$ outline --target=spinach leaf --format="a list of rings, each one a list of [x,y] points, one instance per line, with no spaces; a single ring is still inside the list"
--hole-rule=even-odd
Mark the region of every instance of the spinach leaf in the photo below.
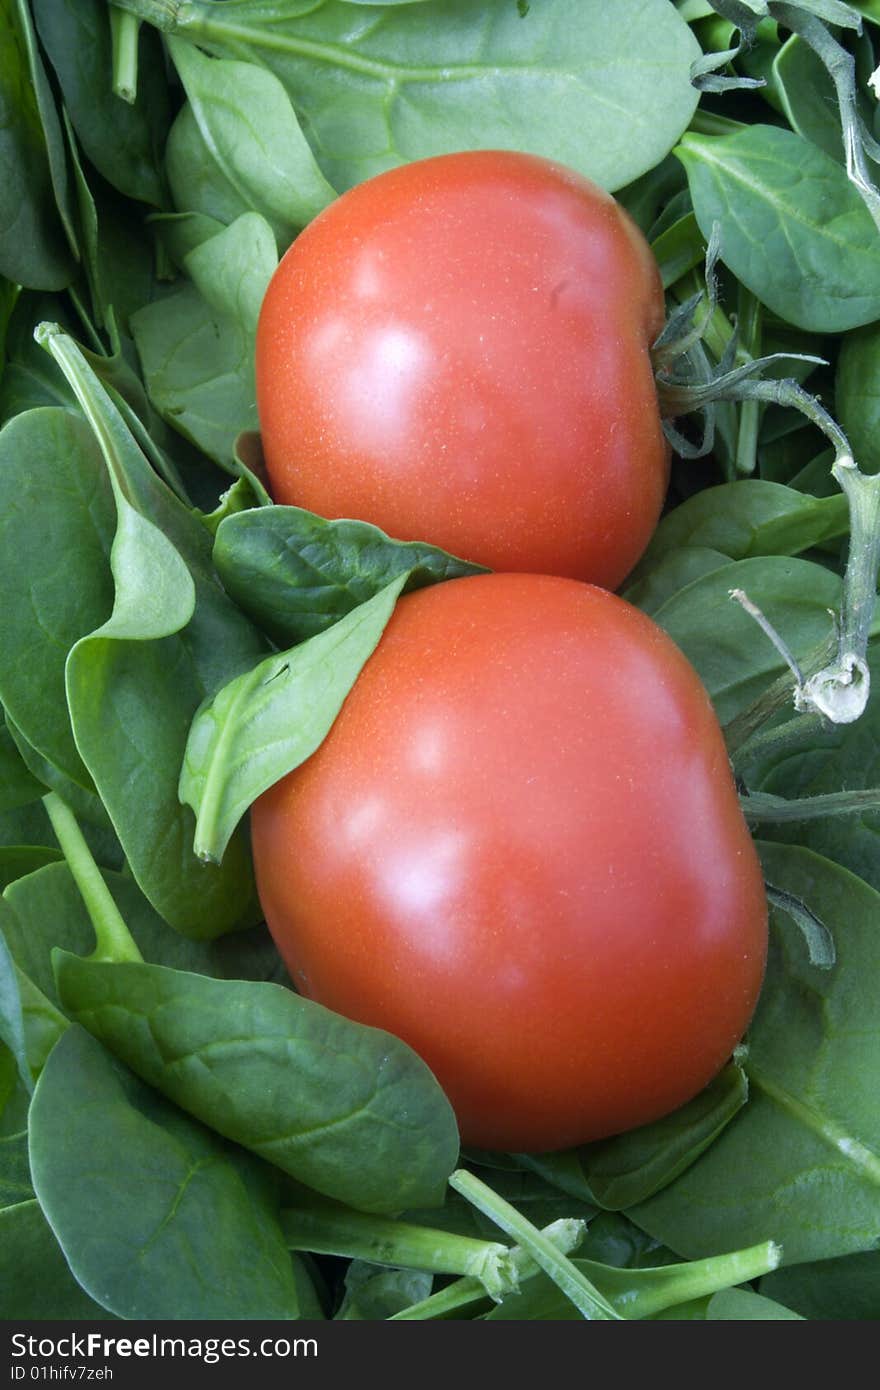
[[[59,994],[67,1010],[143,1078],[196,1117],[321,1193],[363,1210],[382,1212],[441,1201],[444,1182],[458,1155],[458,1135],[450,1106],[428,1068],[404,1043],[386,1033],[353,1022],[274,984],[216,980],[152,965],[98,964],[58,951],[54,958]]]
[[[75,745],[65,704],[64,666],[73,643],[105,620],[113,601],[109,559],[114,520],[113,501],[98,447],[86,423],[68,410],[52,407],[32,410],[11,420],[0,433],[0,586],[4,592],[3,633],[4,660],[0,666],[0,697],[10,717],[32,745],[79,786],[89,788],[92,782]]]
[[[40,1074],[51,1051],[68,1026],[68,1020],[29,978],[23,971],[13,964],[13,976],[19,1001],[23,1049],[16,1057],[22,1084],[27,1090],[31,1090],[34,1082]],[[4,977],[9,983],[8,960],[4,968]],[[20,1040],[14,1039],[17,1047]]]
[[[799,35],[792,35],[780,48],[773,62],[774,88],[785,116],[796,133],[811,141],[831,157],[843,164],[845,158],[844,141],[833,82],[820,58]]]
[[[201,139],[223,180],[238,200],[241,212],[254,211],[261,214],[271,226],[281,252],[289,245],[296,233],[336,197],[335,190],[325,180],[300,129],[293,106],[282,84],[272,73],[252,63],[208,58],[183,40],[169,40],[172,57],[185,88]],[[195,205],[186,200],[186,191],[178,177],[177,200],[183,211]]]
[[[27,0],[16,0],[16,14],[28,60],[30,76],[41,124],[52,187],[59,216],[74,260],[80,258],[74,206],[70,188],[64,140],[54,96],[47,77],[35,31],[34,23]]]
[[[68,803],[78,818],[112,836],[112,825],[100,799],[95,793],[74,782],[56,765],[37,752],[6,715],[7,727],[22,759],[32,775],[40,784],[39,796],[44,796],[47,790],[54,790]]]
[[[174,207],[182,214],[214,224],[212,235],[253,209],[222,171],[201,134],[192,106],[187,101],[178,113],[170,129],[166,150],[166,170]],[[159,214],[160,226],[166,218]],[[260,71],[255,65],[251,65],[254,71]]]
[[[0,275],[20,285],[46,290],[61,289],[69,283],[72,271],[72,259],[56,202],[53,173],[59,178],[58,146],[53,134],[51,159],[47,146],[38,97],[32,82],[28,48],[27,15],[15,0],[0,0],[0,187],[4,188],[0,213]],[[40,96],[45,99],[45,88],[41,83]]]
[[[867,208],[840,164],[797,134],[775,127],[758,125],[719,138],[686,134],[676,152],[685,164],[696,218],[707,240],[716,221],[720,227],[722,259],[738,279],[770,309],[792,325],[817,332],[841,332],[880,318],[880,265],[875,248],[877,229]]]
[[[4,424],[16,415],[36,406],[64,406],[70,409],[75,407],[74,398],[57,368],[35,341],[34,330],[39,323],[48,319],[69,326],[64,301],[60,296],[25,291],[18,294],[8,325],[6,340],[6,361],[0,374],[0,424]]]
[[[330,521],[297,507],[271,506],[239,513],[222,522],[218,529],[213,554],[215,567],[228,593],[275,641],[289,646],[325,630],[405,572],[407,591],[436,582],[482,572],[482,567],[458,559],[422,542],[398,542],[368,523],[346,519]]]
[[[632,580],[622,593],[625,598],[651,617],[681,590],[705,576],[729,564],[730,557],[710,548],[694,545],[673,549],[661,555],[658,547],[659,560],[646,567],[644,574],[641,566],[637,567]]]
[[[43,794],[42,785],[29,771],[20,754],[6,722],[4,713],[0,705],[0,811],[12,810],[35,800]]]
[[[808,1320],[877,1320],[880,1316],[880,1250],[870,1250],[829,1261],[811,1262],[786,1267],[762,1279],[759,1288],[762,1295],[779,1300]]]
[[[662,520],[630,583],[650,575],[658,562],[681,547],[704,547],[738,560],[765,555],[795,555],[829,540],[848,534],[848,502],[840,491],[827,498],[815,498],[778,483],[749,479],[704,489],[681,503]]]
[[[249,854],[242,836],[235,837],[222,867],[202,865],[192,854],[193,817],[177,800],[177,784],[191,718],[201,701],[264,650],[262,639],[224,595],[210,567],[211,535],[152,471],[117,410],[71,339],[50,331],[47,341],[68,375],[100,443],[117,507],[117,531],[110,558],[116,589],[113,612],[104,624],[77,642],[66,662],[66,690],[76,741],[123,846],[136,881],[163,917],[186,934],[205,938],[255,920]]]
[[[57,75],[73,125],[89,159],[111,184],[128,197],[160,207],[164,201],[160,156],[168,126],[170,105],[159,36],[144,27],[139,38],[138,93],[133,104],[122,100],[112,92],[111,37],[108,10],[101,0],[32,0],[39,35]]]
[[[93,319],[96,327],[107,329],[112,341],[118,337],[118,329],[128,332],[130,315],[153,297],[153,248],[146,238],[140,215],[132,215],[131,205],[95,174],[88,180],[80,160],[75,138],[65,113],[82,233],[83,266],[89,288]],[[100,371],[100,362],[95,362],[96,369]]]
[[[32,1199],[0,1209],[0,1318],[13,1321],[37,1321],[49,1318],[70,1321],[92,1321],[109,1319],[112,1315],[89,1297],[76,1281],[37,1201]]]
[[[355,6],[335,0],[255,6],[248,0],[195,0],[164,23],[170,30],[217,52],[262,62],[282,80],[298,110],[304,130],[330,183],[340,190],[404,161],[469,148],[520,149],[567,163],[608,188],[618,188],[657,164],[689,122],[698,97],[689,80],[690,65],[700,52],[692,34],[666,0],[617,0],[613,26],[602,0],[556,0],[553,5],[532,5],[524,18],[509,0],[490,0],[476,8],[470,0],[427,0],[418,4]]]
[[[850,438],[854,454],[862,471],[873,473],[880,471],[880,324],[873,324],[846,336],[842,343],[838,359],[835,386],[835,405],[840,422]]]
[[[77,1280],[102,1306],[124,1318],[288,1319],[298,1317],[296,1287],[276,1216],[276,1205],[268,1172],[248,1156],[227,1146],[137,1081],[81,1029],[71,1027],[52,1052],[35,1091],[31,1107],[30,1152],[32,1175],[37,1197]]]
[[[23,1130],[13,1134],[3,1134],[0,1138],[0,1209],[33,1199],[33,1191],[30,1179],[28,1156],[27,1131]]]
[[[58,862],[61,857],[60,852],[47,847],[35,845],[21,845],[19,846],[0,846],[0,891],[4,891],[9,885],[47,865]]]
[[[800,1315],[779,1303],[746,1289],[732,1288],[717,1292],[709,1301],[705,1316],[707,1320],[800,1320]]]
[[[0,900],[0,1040],[13,1056],[21,1080],[28,1090],[32,1089],[32,1079],[28,1061],[23,1010],[18,973],[6,939],[7,931],[11,915],[5,903]]]
[[[277,263],[275,240],[267,221],[254,212],[239,217],[232,225],[188,251],[184,263],[194,282],[172,295],[144,307],[132,316],[131,324],[151,402],[166,421],[227,470],[240,473],[233,448],[239,432],[257,429],[253,360],[257,320],[263,295]]]
[[[196,811],[195,852],[203,859],[219,863],[235,827],[258,796],[307,759],[322,743],[364,664],[380,640],[406,576],[402,574],[373,597],[342,618],[332,628],[287,651],[273,655],[228,684],[196,714],[188,739],[180,781],[180,798]]]
[[[673,1113],[651,1124],[582,1149],[579,1156],[589,1189],[597,1203],[606,1209],[620,1210],[641,1201],[666,1186],[691,1165],[718,1137],[746,1102],[748,1093],[747,1081],[742,1069],[731,1062],[697,1097]]]
[[[645,1230],[690,1259],[752,1239],[773,1238],[783,1246],[785,1262],[792,1264],[874,1248],[880,1211],[880,1132],[873,1080],[880,1057],[880,1020],[875,985],[880,956],[877,926],[880,898],[867,884],[805,849],[764,844],[761,857],[769,881],[807,902],[830,928],[837,946],[837,965],[830,972],[810,965],[798,929],[774,910],[767,975],[743,1064],[749,1079],[750,1100],[706,1153],[671,1185],[627,1214]]]
[[[56,946],[84,956],[94,949],[94,929],[67,864],[55,862],[36,869],[7,887],[3,900],[8,910],[3,920],[6,940],[16,964],[54,1005],[60,1007],[50,955]],[[103,877],[143,957],[151,962],[222,978],[273,979],[280,966],[277,951],[264,928],[234,933],[215,942],[194,941],[173,930],[161,919],[129,876],[105,870]]]
[[[345,1294],[335,1318],[343,1320],[385,1320],[430,1296],[433,1280],[432,1274],[410,1269],[389,1269],[360,1260],[352,1260],[347,1268],[344,1282]]]

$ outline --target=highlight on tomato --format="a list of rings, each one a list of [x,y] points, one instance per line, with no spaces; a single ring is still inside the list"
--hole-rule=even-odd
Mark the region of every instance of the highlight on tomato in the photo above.
[[[649,349],[664,322],[663,290],[656,265],[642,233],[611,196],[573,170],[538,157],[513,152],[477,151],[427,158],[380,175],[351,189],[316,217],[285,254],[264,297],[256,341],[257,398],[270,491],[277,503],[297,505],[331,518],[354,517],[372,522],[396,538],[428,541],[466,559],[499,570],[559,574],[616,588],[638,561],[656,526],[668,483],[669,453],[662,429]]]
[[[251,814],[259,892],[271,932],[299,991],[337,1011],[402,1036],[428,1062],[453,1102],[465,1143],[504,1151],[546,1151],[584,1143],[649,1122],[689,1100],[718,1072],[743,1034],[756,1004],[766,958],[767,909],[760,865],[740,808],[719,725],[697,674],[668,637],[645,615],[605,590],[560,577],[502,574],[455,580],[403,597],[323,745],[309,760],[258,799]]]

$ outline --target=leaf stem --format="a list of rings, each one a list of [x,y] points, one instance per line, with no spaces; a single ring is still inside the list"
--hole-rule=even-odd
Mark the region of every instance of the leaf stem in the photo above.
[[[576,1267],[600,1285],[612,1304],[617,1304],[628,1320],[640,1320],[652,1317],[667,1309],[759,1277],[778,1268],[782,1257],[781,1247],[771,1240],[748,1248],[686,1263],[636,1270],[614,1267],[579,1259]]]
[[[128,104],[133,104],[137,98],[138,75],[138,49],[141,20],[132,13],[122,11],[111,5],[109,13],[112,47],[112,91]]]
[[[486,1291],[477,1278],[466,1277],[457,1280],[425,1299],[393,1315],[390,1320],[424,1320],[447,1317],[463,1308],[486,1302]],[[583,1238],[586,1223],[580,1219],[562,1218],[541,1229],[541,1235],[550,1242],[564,1255],[568,1255],[578,1248]],[[519,1284],[540,1272],[540,1267],[528,1251],[519,1246],[515,1246],[509,1251]]]
[[[517,1270],[509,1248],[505,1245],[354,1210],[339,1204],[315,1201],[307,1206],[281,1210],[281,1224],[288,1249],[364,1260],[375,1264],[466,1276],[477,1284],[481,1294],[497,1301],[518,1288]]]
[[[569,1259],[530,1222],[513,1207],[473,1174],[460,1168],[449,1177],[450,1185],[518,1242],[570,1300],[586,1320],[622,1320],[621,1316]]]
[[[730,723],[725,733],[729,752],[737,769],[753,764],[763,758],[798,750],[815,739],[816,735],[827,731],[828,725],[824,718],[816,713],[797,715],[770,729],[759,732],[760,725],[764,723],[764,718],[753,722],[753,728],[738,740],[738,718]],[[786,681],[783,703],[787,702],[790,692],[790,684]]]
[[[133,961],[142,962],[143,958],[124,921],[85,840],[74,815],[65,802],[54,792],[50,792],[42,799],[62,852],[89,914],[97,940],[96,949],[88,959],[95,961]]]

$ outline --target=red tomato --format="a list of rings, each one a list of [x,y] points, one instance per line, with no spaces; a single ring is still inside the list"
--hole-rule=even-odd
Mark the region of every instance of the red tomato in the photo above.
[[[757,1000],[766,954],[766,903],[760,866],[740,809],[719,727],[699,678],[668,637],[639,611],[603,590],[562,578],[504,574],[450,581],[403,598],[320,750],[256,802],[251,821],[259,890],[271,931],[299,990],[336,1011],[400,1035],[428,1062],[453,1102],[465,1142],[494,1149],[539,1151],[579,1144],[650,1121],[688,1100],[717,1073],[746,1028]]]
[[[656,525],[668,481],[668,452],[661,427],[648,348],[663,325],[663,295],[656,265],[642,235],[613,198],[575,172],[537,157],[507,152],[475,152],[431,158],[390,171],[353,188],[316,218],[284,256],[266,294],[257,332],[256,381],[265,456],[273,498],[332,517],[351,516],[372,522],[397,538],[425,540],[492,569],[564,574],[615,588],[638,561]]]

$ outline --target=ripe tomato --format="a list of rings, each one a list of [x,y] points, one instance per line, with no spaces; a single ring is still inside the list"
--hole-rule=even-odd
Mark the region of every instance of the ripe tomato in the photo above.
[[[612,197],[574,172],[535,156],[486,151],[436,157],[392,170],[354,188],[320,214],[290,247],[268,288],[258,325],[256,355],[257,396],[267,470],[274,499],[331,517],[352,516],[372,522],[397,538],[426,540],[489,568],[567,575],[616,588],[637,561],[656,526],[668,480],[668,452],[661,427],[648,348],[663,325],[663,296],[657,268],[642,235]]]
[[[640,612],[604,590],[563,578],[504,574],[450,581],[403,598],[320,750],[256,802],[252,822],[258,886],[270,928],[299,990],[334,1010],[400,1035],[428,1062],[453,1102],[465,1142],[505,1150],[548,1150],[592,1140],[650,1121],[689,1099],[720,1069],[747,1026],[758,995],[766,954],[766,903],[759,863],[739,807],[720,730],[699,678],[668,637]]]

